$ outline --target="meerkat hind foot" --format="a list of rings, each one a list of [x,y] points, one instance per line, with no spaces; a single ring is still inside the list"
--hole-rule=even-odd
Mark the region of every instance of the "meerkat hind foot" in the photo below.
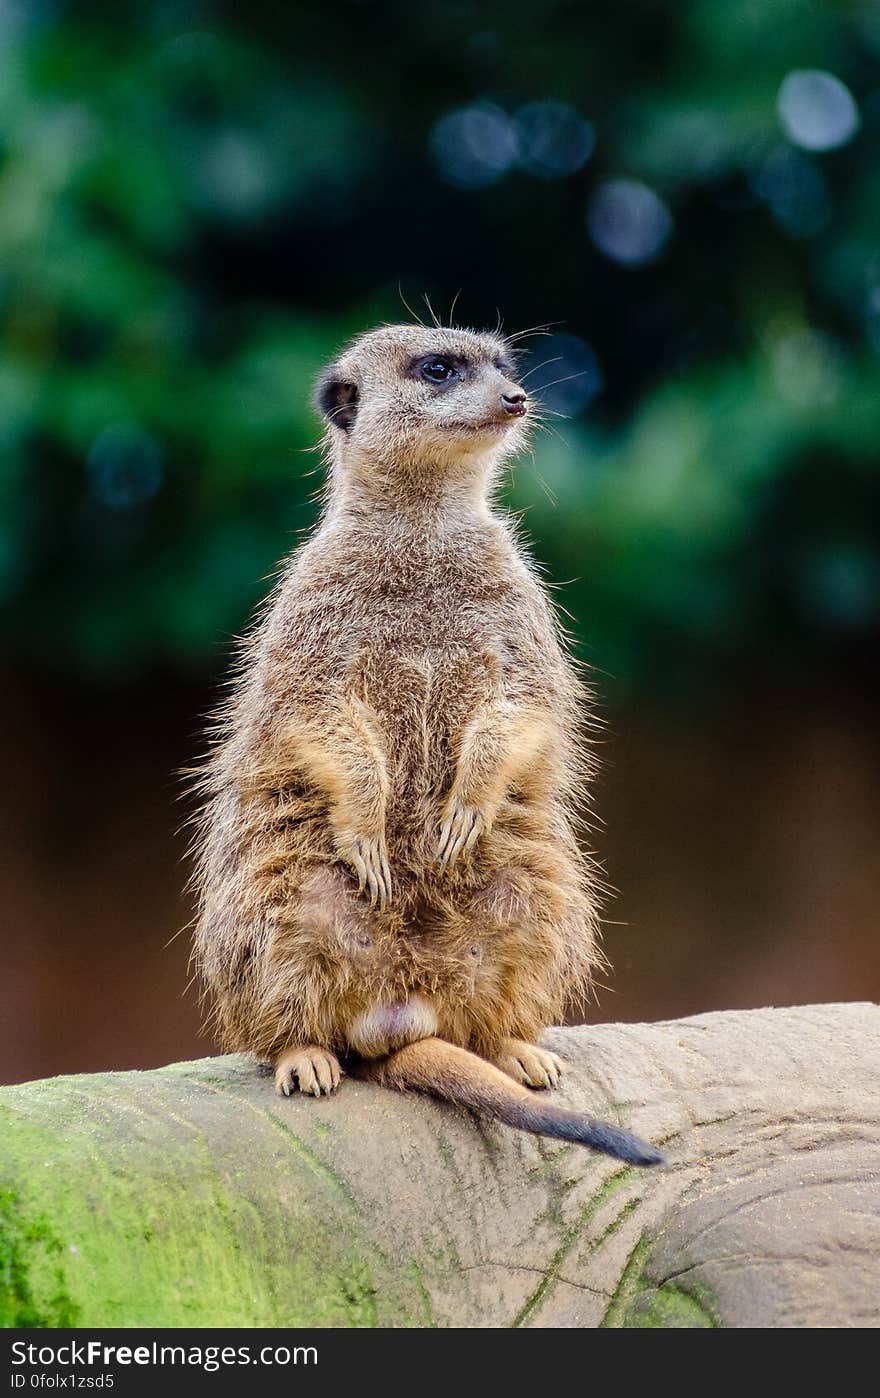
[[[555,1054],[526,1041],[510,1038],[503,1041],[500,1051],[493,1060],[494,1064],[517,1082],[536,1089],[556,1088],[565,1069],[563,1061]]]
[[[342,1072],[338,1059],[331,1051],[315,1045],[308,1045],[289,1049],[280,1054],[275,1063],[275,1086],[278,1093],[288,1096],[297,1091],[313,1096],[328,1095],[338,1088]]]

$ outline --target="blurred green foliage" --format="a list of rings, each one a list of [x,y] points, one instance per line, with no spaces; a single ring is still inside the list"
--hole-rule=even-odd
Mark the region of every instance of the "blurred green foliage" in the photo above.
[[[216,669],[279,556],[314,517],[317,425],[309,407],[311,378],[346,336],[379,320],[408,318],[398,288],[418,311],[422,292],[464,324],[553,325],[527,365],[550,405],[567,415],[519,468],[510,492],[591,657],[619,686],[704,695],[717,678],[781,663],[814,672],[864,654],[880,628],[880,10],[876,4],[788,0],[575,3],[571,0],[340,4],[92,3],[0,0],[0,594],[8,655],[97,679]]]

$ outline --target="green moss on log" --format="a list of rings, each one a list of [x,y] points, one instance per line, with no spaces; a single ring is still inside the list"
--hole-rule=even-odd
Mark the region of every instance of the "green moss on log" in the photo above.
[[[4,1326],[331,1326],[422,1325],[425,1299],[414,1278],[407,1288],[377,1249],[342,1180],[282,1123],[231,1092],[228,1105],[235,1125],[225,1140],[216,1130],[216,1093],[229,1091],[229,1075],[211,1078],[210,1062],[149,1073],[60,1078],[41,1084],[4,1089],[3,1204],[0,1219]]]
[[[622,1318],[622,1328],[716,1328],[717,1324],[708,1298],[696,1296],[678,1285],[668,1283],[658,1287],[644,1289],[631,1303]]]
[[[68,1293],[63,1258],[64,1246],[54,1235],[44,1217],[27,1218],[23,1213],[14,1190],[0,1190],[0,1327],[5,1328],[68,1328],[76,1325],[79,1311]]]

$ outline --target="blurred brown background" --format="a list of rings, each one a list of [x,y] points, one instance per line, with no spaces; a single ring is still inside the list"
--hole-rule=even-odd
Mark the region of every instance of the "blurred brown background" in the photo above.
[[[630,711],[615,712],[606,744],[598,807],[606,824],[596,841],[619,897],[609,906],[606,945],[614,968],[590,1018],[631,1020],[664,1018],[722,1008],[880,997],[877,915],[880,896],[880,750],[872,714],[794,691],[784,696],[748,695],[719,722],[660,723]],[[20,684],[3,699],[5,857],[0,897],[8,919],[0,1002],[0,1072],[6,1081],[80,1070],[144,1067],[212,1051],[201,1034],[197,995],[188,985],[187,932],[171,940],[188,921],[177,770],[192,759],[209,693],[170,685],[114,696]]]

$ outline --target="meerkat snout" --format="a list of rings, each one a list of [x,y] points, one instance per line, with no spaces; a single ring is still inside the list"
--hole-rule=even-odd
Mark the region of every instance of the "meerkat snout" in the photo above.
[[[512,391],[502,391],[501,396],[501,401],[504,411],[512,416],[523,416],[526,412],[526,394],[522,389],[516,388]]]

